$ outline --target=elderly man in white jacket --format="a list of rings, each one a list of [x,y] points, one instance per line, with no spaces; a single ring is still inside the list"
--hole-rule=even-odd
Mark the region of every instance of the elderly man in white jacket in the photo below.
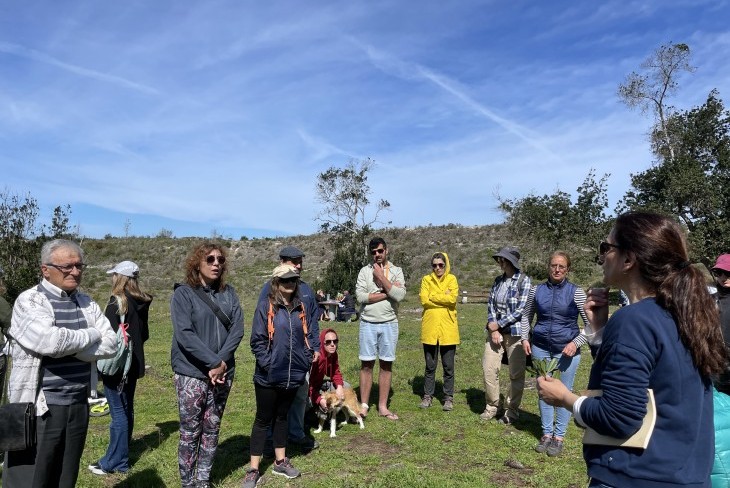
[[[30,487],[74,487],[78,476],[80,458],[84,447],[89,418],[87,399],[89,390],[92,364],[98,359],[113,356],[117,349],[116,336],[102,310],[89,296],[78,291],[85,265],[83,252],[76,242],[60,239],[45,243],[42,249],[40,266],[43,279],[40,284],[22,293],[15,302],[8,337],[8,348],[12,360],[8,388],[9,402],[35,402],[37,418],[37,445],[26,450],[8,452],[2,476],[3,488]]]

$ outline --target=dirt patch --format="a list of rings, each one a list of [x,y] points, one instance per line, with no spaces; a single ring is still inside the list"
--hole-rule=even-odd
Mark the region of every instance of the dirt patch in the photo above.
[[[401,448],[395,445],[383,441],[369,434],[362,433],[359,435],[348,438],[347,449],[348,451],[352,450],[354,452],[364,452],[379,453],[385,458],[396,456],[401,452]]]

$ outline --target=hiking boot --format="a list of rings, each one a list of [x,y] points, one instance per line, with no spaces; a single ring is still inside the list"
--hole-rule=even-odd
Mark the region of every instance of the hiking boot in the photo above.
[[[496,415],[497,412],[486,409],[485,409],[483,413],[479,416],[480,420],[487,421],[493,419]]]
[[[453,399],[450,397],[446,397],[446,398],[442,407],[442,410],[447,412],[453,410]]]
[[[261,482],[263,478],[260,474],[258,469],[250,469],[246,471],[246,474],[241,488],[254,488]]]
[[[551,443],[553,438],[549,435],[543,435],[539,442],[534,448],[535,451],[539,453],[545,453],[548,447]]]
[[[195,488],[211,488],[210,482],[205,480],[198,480],[195,485]]]
[[[546,450],[548,456],[554,457],[560,455],[563,449],[563,444],[564,444],[563,440],[558,440],[553,438],[551,442],[548,446]]]
[[[423,409],[428,408],[432,405],[432,397],[429,395],[424,395],[420,404],[419,407]]]
[[[307,436],[303,436],[302,438],[296,439],[289,438],[288,441],[291,444],[298,446],[305,451],[310,451],[319,448],[319,443],[315,440]]]
[[[298,478],[302,473],[292,465],[289,459],[285,457],[281,462],[275,460],[272,470],[273,474],[281,475],[289,479]]]

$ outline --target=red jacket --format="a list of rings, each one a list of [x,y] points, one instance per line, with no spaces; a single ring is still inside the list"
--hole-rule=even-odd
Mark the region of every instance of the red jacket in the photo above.
[[[329,356],[325,349],[325,337],[327,333],[337,333],[334,329],[328,328],[320,332],[320,355],[316,363],[312,363],[309,382],[309,396],[314,406],[318,405],[321,398],[320,390],[326,376],[331,380],[335,386],[343,386],[344,384],[338,361],[338,356],[337,352]]]

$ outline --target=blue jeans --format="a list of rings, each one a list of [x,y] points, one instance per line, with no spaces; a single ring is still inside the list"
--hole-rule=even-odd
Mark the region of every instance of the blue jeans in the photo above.
[[[570,411],[561,407],[554,407],[549,405],[540,398],[539,403],[543,435],[547,435],[564,438],[567,430],[568,423],[572,415]],[[552,354],[534,345],[530,345],[533,359],[546,359],[558,358],[558,368],[561,372],[560,379],[565,386],[570,390],[572,390],[574,380],[580,361],[581,356],[578,351],[573,357],[565,356],[561,354]],[[557,409],[557,416],[555,412]]]
[[[111,418],[110,429],[110,438],[109,445],[105,454],[99,461],[99,465],[107,472],[127,472],[129,468],[129,445],[131,441],[134,421],[134,400],[137,378],[130,376],[121,391],[118,390],[119,382],[110,377],[102,375],[106,398],[109,405]]]

